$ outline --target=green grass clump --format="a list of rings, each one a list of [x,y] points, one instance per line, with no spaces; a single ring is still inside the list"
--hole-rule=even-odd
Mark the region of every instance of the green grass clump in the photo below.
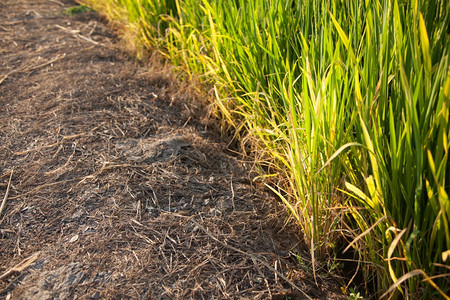
[[[343,236],[360,257],[366,282],[373,282],[374,290],[399,298],[447,298],[450,291],[449,168],[448,160],[450,129],[449,120],[450,98],[449,36],[450,20],[450,2],[445,0],[426,1],[380,0],[334,0],[310,1],[284,0],[105,0],[87,2],[117,19],[125,20],[139,42],[150,48],[158,48],[176,64],[212,85],[217,96],[216,103],[225,121],[230,125],[264,157],[265,177],[275,179],[266,184],[287,206],[300,225],[310,246],[314,269],[316,259],[323,261],[337,251],[336,241]]]
[[[63,14],[70,16],[73,16],[82,13],[90,11],[92,11],[93,10],[89,7],[84,5],[77,5],[79,6],[75,6],[65,9],[63,12]]]

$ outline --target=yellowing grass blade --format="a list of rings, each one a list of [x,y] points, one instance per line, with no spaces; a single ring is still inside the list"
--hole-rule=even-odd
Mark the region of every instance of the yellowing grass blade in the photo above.
[[[430,47],[429,40],[425,24],[422,13],[420,13],[419,16],[419,24],[420,40],[422,48],[422,52],[424,61],[425,68],[427,72],[427,73],[431,73],[431,64]]]

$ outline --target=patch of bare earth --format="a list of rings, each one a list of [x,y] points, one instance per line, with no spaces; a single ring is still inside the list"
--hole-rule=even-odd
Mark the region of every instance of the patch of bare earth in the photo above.
[[[6,200],[0,219],[0,297],[10,299],[113,299],[127,298],[144,299],[268,299],[337,298],[336,285],[322,274],[315,284],[312,272],[300,267],[295,254],[302,256],[307,265],[308,257],[294,229],[284,225],[288,215],[262,188],[251,184],[249,165],[225,150],[226,146],[201,118],[205,115],[187,88],[175,80],[168,67],[157,65],[139,66],[121,52],[117,39],[94,11],[72,16],[62,14],[63,10],[77,4],[68,0],[0,1],[0,201]]]

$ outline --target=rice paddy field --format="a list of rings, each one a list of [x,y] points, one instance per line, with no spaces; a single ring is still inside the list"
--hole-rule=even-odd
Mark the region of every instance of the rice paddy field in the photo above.
[[[156,50],[160,52],[190,78],[201,81],[214,97],[214,106],[225,130],[233,130],[244,148],[256,157],[261,171],[259,179],[284,202],[304,235],[310,251],[313,271],[325,267],[332,271],[340,266],[342,252],[352,253],[366,284],[367,298],[449,299],[450,287],[450,166],[448,162],[450,130],[449,120],[450,98],[450,1],[400,0],[303,0],[80,0],[126,28],[125,34],[138,52]]]

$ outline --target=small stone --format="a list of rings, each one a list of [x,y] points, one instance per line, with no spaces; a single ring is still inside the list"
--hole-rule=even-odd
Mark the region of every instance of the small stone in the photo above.
[[[79,237],[77,233],[76,235],[72,237],[69,241],[69,243],[72,243],[77,241]]]

